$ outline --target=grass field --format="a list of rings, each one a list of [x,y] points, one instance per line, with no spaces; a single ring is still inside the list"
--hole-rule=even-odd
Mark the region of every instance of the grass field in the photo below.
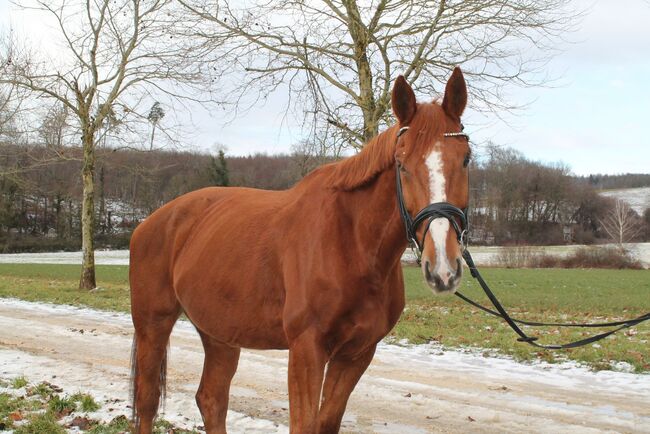
[[[570,359],[586,363],[596,369],[609,369],[612,362],[627,362],[638,372],[650,371],[650,322],[610,337],[597,344],[565,351],[541,351],[516,341],[516,336],[502,321],[480,312],[453,296],[433,296],[423,281],[419,268],[404,267],[407,292],[407,306],[400,321],[391,334],[391,338],[398,340],[405,339],[412,343],[437,342],[449,347],[470,347],[494,350],[521,360],[540,358],[550,362]],[[513,316],[540,321],[603,321],[634,317],[650,311],[650,270],[518,269],[485,268],[483,275]],[[128,266],[97,266],[97,277],[101,290],[85,292],[76,289],[79,273],[79,265],[7,264],[0,264],[0,297],[12,297],[28,300],[87,306],[100,309],[129,312]],[[532,334],[540,337],[542,343],[557,343],[581,338],[599,330],[561,329],[552,327],[538,330],[526,329]],[[487,302],[474,281],[467,274],[460,291],[473,298]]]

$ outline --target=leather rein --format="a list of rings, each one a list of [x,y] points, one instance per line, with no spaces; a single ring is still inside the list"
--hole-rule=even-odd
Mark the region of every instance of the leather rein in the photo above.
[[[476,279],[496,310],[488,308],[472,300],[458,291],[454,295],[475,307],[489,314],[503,319],[519,336],[518,341],[527,343],[536,347],[546,349],[565,349],[583,346],[600,340],[616,332],[633,326],[650,319],[650,312],[633,319],[603,323],[546,323],[521,320],[512,318],[491,290],[479,272],[467,247],[467,235],[469,227],[467,216],[468,208],[461,209],[447,202],[439,202],[430,204],[418,212],[413,219],[409,213],[405,204],[400,171],[401,163],[396,159],[396,189],[398,208],[405,227],[406,237],[415,254],[418,266],[421,262],[421,258],[427,233],[432,222],[438,218],[444,218],[448,220],[456,233],[464,261],[467,265],[473,278]],[[537,343],[538,337],[528,336],[518,325],[535,326],[575,327],[581,328],[615,327],[615,329],[572,342],[555,345],[545,345]],[[446,137],[463,136],[469,141],[469,136],[461,131],[454,133],[442,133]],[[417,230],[423,223],[426,225],[421,242],[417,236]],[[410,128],[406,126],[400,129],[397,135],[397,140]]]

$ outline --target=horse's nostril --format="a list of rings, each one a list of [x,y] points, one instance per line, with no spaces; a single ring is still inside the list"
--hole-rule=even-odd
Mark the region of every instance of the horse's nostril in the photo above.
[[[431,273],[430,267],[430,263],[427,261],[425,261],[424,266],[425,277],[427,281],[431,281],[433,278],[432,271]]]
[[[456,260],[456,264],[457,266],[455,276],[459,279],[462,275],[463,270],[462,263],[460,258],[457,258]]]

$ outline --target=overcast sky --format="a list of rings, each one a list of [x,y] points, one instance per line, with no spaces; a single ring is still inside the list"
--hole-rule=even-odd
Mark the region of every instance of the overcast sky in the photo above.
[[[514,102],[531,104],[518,115],[502,114],[507,122],[500,121],[497,116],[485,118],[469,111],[464,118],[466,129],[477,142],[491,141],[518,149],[530,158],[547,162],[560,161],[569,165],[575,174],[636,172],[650,174],[650,134],[646,129],[650,124],[650,2],[644,0],[587,0],[578,2],[579,6],[593,5],[575,33],[568,36],[572,43],[562,43],[563,51],[548,64],[548,72],[559,79],[552,88],[534,89],[513,89],[510,96]],[[208,150],[216,143],[226,144],[229,154],[242,155],[259,152],[272,154],[291,151],[291,145],[302,139],[301,127],[285,115],[286,95],[279,92],[270,98],[264,106],[249,111],[230,123],[224,125],[223,113],[209,113],[195,110],[192,117],[197,131],[191,142]],[[28,23],[19,15],[11,14],[9,0],[0,0],[0,24],[5,30],[10,25],[18,31],[27,31],[34,42],[40,37],[38,29],[43,29],[32,15]],[[431,96],[419,95],[421,99],[428,100]]]

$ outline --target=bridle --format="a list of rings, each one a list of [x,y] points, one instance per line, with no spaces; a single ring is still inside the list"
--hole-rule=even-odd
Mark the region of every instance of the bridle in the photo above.
[[[396,158],[396,184],[398,208],[405,227],[406,237],[416,255],[418,266],[421,262],[421,258],[427,233],[433,220],[440,218],[447,219],[456,232],[462,255],[468,267],[473,278],[477,280],[496,310],[490,309],[470,299],[458,291],[454,292],[456,296],[487,313],[504,319],[508,324],[519,336],[518,341],[527,343],[536,347],[546,349],[562,349],[573,348],[589,344],[604,338],[620,330],[633,326],[650,319],[650,312],[633,319],[604,323],[547,323],[526,321],[512,318],[493,293],[479,272],[467,247],[468,220],[467,215],[468,208],[461,209],[447,202],[432,203],[419,211],[413,219],[405,206],[400,172],[401,164]],[[520,328],[519,324],[531,326],[578,327],[586,328],[603,327],[617,327],[612,330],[581,339],[577,341],[559,345],[543,345],[535,342],[538,338],[533,336],[529,336]],[[465,137],[469,142],[469,136],[462,132],[462,123],[460,132],[453,132],[443,133],[443,137]],[[417,230],[422,223],[426,223],[422,241],[417,239]],[[410,128],[406,126],[399,129],[396,141]]]
[[[396,159],[396,185],[398,206],[401,217],[405,227],[407,238],[415,254],[418,265],[420,264],[426,236],[432,222],[438,218],[444,218],[449,221],[455,232],[462,252],[466,250],[468,227],[467,212],[467,208],[461,209],[447,202],[439,202],[430,204],[418,212],[413,219],[407,209],[405,204],[400,171],[401,163]],[[442,133],[446,137],[465,137],[469,142],[469,137],[466,133],[462,132],[456,132]],[[424,222],[425,224],[422,240],[418,240],[417,234],[417,230]],[[410,128],[405,126],[398,131],[397,140]]]

